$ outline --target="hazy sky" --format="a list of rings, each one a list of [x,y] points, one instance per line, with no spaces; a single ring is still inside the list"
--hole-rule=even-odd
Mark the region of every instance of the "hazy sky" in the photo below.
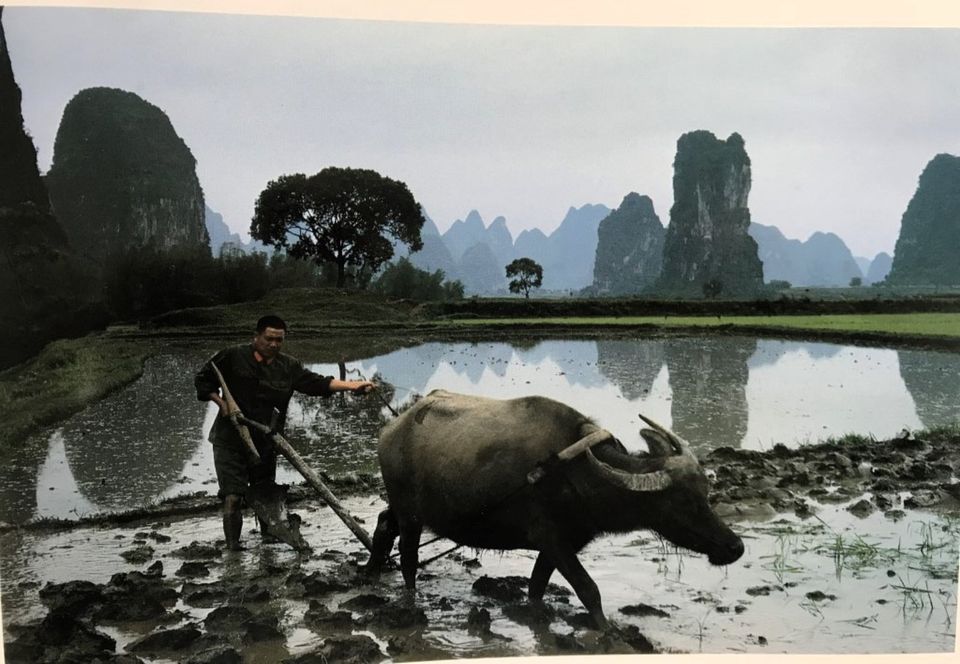
[[[777,226],[789,237],[805,240],[814,230],[835,232],[861,257],[893,251],[903,213],[926,163],[941,151],[960,155],[960,31],[953,29],[740,29],[481,26],[111,10],[9,7],[2,13],[15,75],[22,90],[24,121],[36,144],[41,171],[49,169],[56,131],[65,105],[83,87],[108,86],[132,91],[164,110],[193,153],[208,205],[234,230],[246,236],[256,197],[270,179],[292,172],[314,173],[327,166],[363,167],[405,182],[442,231],[476,208],[488,224],[502,214],[514,236],[526,228],[556,229],[569,207],[600,202],[614,209],[631,190],[650,196],[664,225],[672,203],[672,164],[679,136],[703,128],[724,139],[735,130],[744,138],[754,177],[749,202],[753,222]]]

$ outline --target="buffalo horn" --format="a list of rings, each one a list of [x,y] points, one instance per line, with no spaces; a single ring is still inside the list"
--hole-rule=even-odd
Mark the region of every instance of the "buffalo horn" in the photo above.
[[[670,439],[659,431],[645,428],[640,431],[641,435],[646,442],[648,446],[651,456],[660,457],[670,456],[674,451]]]
[[[656,422],[645,416],[641,413],[639,415],[641,419],[653,428],[668,438],[671,443],[678,454],[692,454],[689,449],[689,444],[684,440],[672,432]]]
[[[639,492],[648,492],[664,490],[671,485],[672,480],[668,472],[664,470],[654,471],[646,473],[631,473],[617,469],[597,459],[590,449],[586,449],[585,454],[590,464],[602,478],[615,485],[628,490]]]

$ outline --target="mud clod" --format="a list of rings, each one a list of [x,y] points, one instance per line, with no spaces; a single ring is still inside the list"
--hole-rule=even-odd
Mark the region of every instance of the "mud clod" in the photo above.
[[[324,632],[331,629],[338,629],[349,630],[353,625],[353,621],[352,614],[347,611],[340,611],[332,612],[327,606],[316,600],[311,600],[309,608],[304,614],[303,618],[306,625],[318,632]]]
[[[386,659],[373,639],[364,635],[353,635],[340,637],[331,637],[325,640],[321,648],[313,652],[293,658],[284,660],[282,664],[329,664],[333,662],[345,664],[368,664],[382,661]]]
[[[219,607],[210,612],[204,620],[204,625],[208,630],[215,631],[219,631],[234,630],[253,618],[253,613],[245,607],[241,606],[231,606],[227,606]]]
[[[502,602],[518,602],[526,597],[527,579],[519,576],[497,577],[491,577],[484,575],[475,581],[472,586],[473,591],[478,594]]]
[[[862,499],[847,507],[846,510],[858,517],[863,518],[873,513],[876,509],[870,501],[866,499]]]
[[[129,563],[140,564],[147,562],[153,558],[155,554],[155,550],[150,545],[143,545],[120,553],[121,557]]]
[[[39,597],[48,607],[52,613],[57,612],[63,615],[75,617],[103,599],[102,587],[89,581],[75,580],[60,584],[50,583],[46,584],[39,592]]]
[[[193,578],[209,576],[210,572],[206,564],[202,562],[186,562],[174,573],[178,576]]]
[[[151,653],[169,651],[180,651],[188,647],[201,636],[201,632],[194,627],[182,627],[158,631],[141,638],[128,645],[126,649],[132,652],[142,652]]]
[[[471,633],[487,634],[490,632],[491,618],[489,611],[485,608],[473,606],[468,613],[466,625],[468,629]]]
[[[379,607],[364,618],[361,622],[391,629],[399,629],[423,626],[428,623],[426,614],[423,610],[404,601],[394,601]]]
[[[658,608],[641,603],[625,606],[620,608],[619,611],[625,615],[642,617],[649,616],[668,618],[670,614]]]
[[[586,647],[572,635],[558,634],[554,634],[554,641],[555,645],[559,650],[569,652],[582,652],[586,651]]]
[[[222,551],[218,548],[212,545],[199,543],[195,540],[188,545],[171,551],[172,556],[189,560],[210,560],[222,557]]]
[[[346,600],[340,603],[340,608],[350,611],[365,611],[375,609],[388,603],[388,599],[379,595],[371,594],[361,594]]]
[[[227,594],[222,582],[218,581],[209,583],[196,583],[188,581],[184,583],[181,589],[181,593],[184,603],[192,606],[204,608],[211,607],[219,603],[226,598]]]
[[[532,603],[524,601],[519,603],[506,604],[502,609],[504,616],[517,623],[526,626],[534,628],[542,628],[548,626],[556,616],[556,611],[547,605],[539,603]]]
[[[186,660],[185,664],[241,664],[242,658],[239,652],[231,646],[227,645],[204,650]]]

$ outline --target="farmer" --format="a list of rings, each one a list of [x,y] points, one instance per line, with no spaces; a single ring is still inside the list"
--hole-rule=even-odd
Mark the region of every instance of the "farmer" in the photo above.
[[[270,315],[259,318],[252,343],[234,346],[216,353],[194,377],[198,400],[216,402],[220,410],[208,437],[213,446],[215,467],[223,508],[223,526],[227,549],[239,551],[242,525],[241,504],[249,486],[262,483],[273,485],[276,472],[276,451],[272,442],[261,432],[251,429],[250,433],[261,459],[259,464],[249,462],[243,441],[227,415],[227,405],[220,393],[220,384],[213,367],[213,362],[223,375],[225,383],[245,416],[251,420],[270,425],[275,407],[279,413],[274,430],[282,434],[288,405],[294,391],[313,396],[330,396],[333,392],[351,391],[364,395],[374,389],[374,383],[367,381],[346,381],[317,374],[304,367],[300,361],[280,351],[288,326],[280,317]],[[265,534],[261,522],[261,536]]]

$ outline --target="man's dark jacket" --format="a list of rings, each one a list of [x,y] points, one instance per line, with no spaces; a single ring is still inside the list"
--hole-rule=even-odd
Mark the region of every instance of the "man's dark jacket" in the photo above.
[[[296,358],[280,353],[269,363],[258,358],[251,344],[243,344],[220,351],[209,360],[196,375],[194,379],[198,400],[209,401],[209,394],[218,392],[220,385],[211,363],[215,363],[221,372],[230,391],[245,416],[256,421],[269,425],[274,407],[281,413],[275,430],[282,433],[290,399],[295,391],[312,396],[331,396],[330,383],[333,377],[319,375],[309,370]],[[228,418],[218,413],[208,438],[216,445],[241,445],[239,436]],[[251,431],[260,448],[260,436]]]

